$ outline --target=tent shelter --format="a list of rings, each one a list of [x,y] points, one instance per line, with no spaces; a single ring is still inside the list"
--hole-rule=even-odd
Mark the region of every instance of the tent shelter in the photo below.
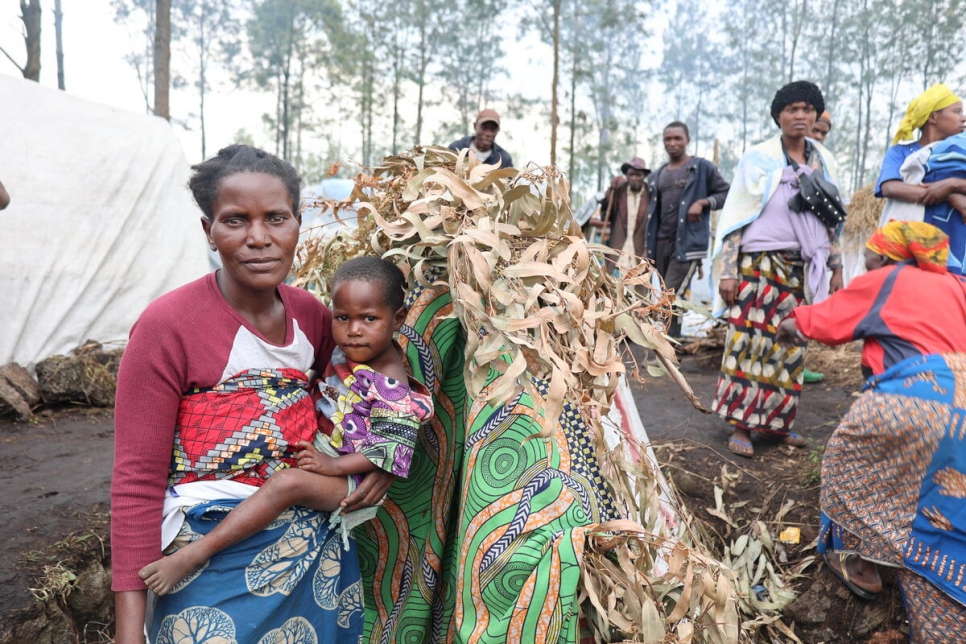
[[[125,340],[131,325],[150,300],[207,272],[206,244],[198,220],[201,215],[186,186],[190,167],[169,124],[163,120],[103,106],[18,78],[0,75],[0,179],[12,197],[8,208],[0,212],[0,236],[7,250],[0,255],[0,364],[14,360],[28,367],[51,355],[69,352],[87,339],[108,342]]]

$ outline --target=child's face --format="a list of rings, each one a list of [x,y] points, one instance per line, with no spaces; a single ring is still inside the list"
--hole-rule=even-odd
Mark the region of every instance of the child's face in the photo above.
[[[339,283],[335,288],[332,297],[333,333],[336,344],[343,350],[349,360],[356,363],[365,363],[377,371],[381,371],[380,366],[398,359],[392,343],[393,333],[401,327],[405,319],[406,307],[394,311],[386,301],[383,285],[377,282],[362,280],[350,280]]]

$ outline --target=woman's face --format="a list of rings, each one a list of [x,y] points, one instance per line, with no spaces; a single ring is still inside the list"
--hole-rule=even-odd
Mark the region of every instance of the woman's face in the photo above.
[[[215,201],[212,206],[212,219],[203,218],[202,222],[211,248],[219,253],[223,266],[222,277],[224,290],[234,292],[255,292],[275,289],[287,276],[291,267],[299,237],[300,219],[293,211],[293,203],[284,183],[277,177],[262,173],[243,172],[227,176],[221,180]]]
[[[930,120],[938,132],[941,138],[952,136],[963,132],[966,121],[962,102],[957,102],[941,110],[933,112],[930,116]]]
[[[785,106],[779,114],[779,126],[783,135],[787,138],[795,139],[810,136],[817,116],[816,110],[814,106],[808,104],[803,101],[799,101]]]
[[[888,257],[877,253],[866,247],[864,251],[865,267],[867,271],[870,271],[878,269],[893,263]]]

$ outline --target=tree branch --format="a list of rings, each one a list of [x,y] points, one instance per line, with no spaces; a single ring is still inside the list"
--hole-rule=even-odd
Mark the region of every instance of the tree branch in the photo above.
[[[24,70],[4,48],[0,45],[0,53],[3,53],[10,62],[23,74]]]

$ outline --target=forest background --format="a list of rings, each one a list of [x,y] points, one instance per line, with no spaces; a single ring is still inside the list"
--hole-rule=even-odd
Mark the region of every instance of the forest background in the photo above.
[[[835,126],[827,143],[837,154],[847,192],[872,182],[907,102],[931,83],[944,81],[961,94],[966,76],[966,62],[957,48],[966,35],[966,0],[457,0],[82,0],[18,0],[5,0],[0,10],[0,71],[54,84],[71,91],[71,61],[81,58],[62,43],[86,42],[127,63],[114,74],[128,106],[136,90],[140,110],[158,112],[161,99],[192,163],[232,141],[257,144],[291,161],[312,184],[339,161],[342,177],[416,144],[446,143],[471,132],[475,115],[483,106],[497,109],[503,117],[499,141],[518,163],[556,163],[572,178],[575,206],[606,185],[625,160],[639,154],[655,167],[664,160],[660,129],[670,120],[684,120],[692,130],[691,153],[717,158],[727,178],[744,149],[776,132],[768,112],[775,89],[792,80],[809,79],[821,86]],[[170,4],[170,97],[156,95],[156,5]],[[72,14],[89,39],[71,41]],[[96,98],[111,104],[114,91],[101,91]],[[228,122],[237,125],[231,134],[218,133]]]

